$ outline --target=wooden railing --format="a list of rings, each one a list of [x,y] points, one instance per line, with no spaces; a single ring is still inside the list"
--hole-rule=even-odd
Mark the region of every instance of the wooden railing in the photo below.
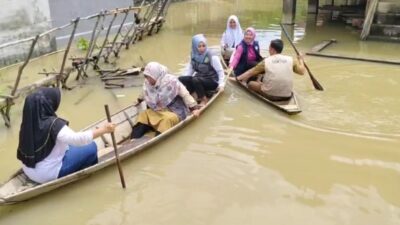
[[[0,95],[0,112],[7,127],[11,126],[10,117],[10,110],[18,98],[25,96],[41,86],[55,86],[69,89],[67,85],[67,81],[71,74],[76,73],[75,80],[88,78],[87,71],[91,65],[95,71],[100,69],[100,63],[102,58],[104,63],[109,63],[109,60],[113,53],[116,61],[123,46],[127,49],[137,41],[143,39],[144,35],[151,35],[158,32],[165,21],[165,16],[171,0],[155,0],[151,2],[144,1],[138,6],[132,6],[103,11],[83,18],[75,18],[70,23],[52,29],[32,37],[0,45],[0,49],[13,47],[31,42],[28,54],[23,62],[19,67],[18,72],[14,84],[9,93]],[[20,81],[23,74],[24,70],[31,60],[35,49],[42,38],[48,38],[56,32],[67,29],[71,29],[66,48],[64,50],[63,59],[58,69],[53,68],[53,71],[47,71],[44,67],[42,74],[47,76],[40,80],[20,88]],[[81,56],[71,56],[71,47],[77,37],[76,32],[82,21],[94,21],[93,29],[90,34],[89,46]],[[122,21],[118,26],[116,33],[111,32],[113,25],[118,17],[122,17]],[[71,60],[71,65],[67,66],[67,60]],[[132,21],[128,22],[128,18],[132,18]],[[106,24],[108,18],[112,19]],[[103,29],[105,25],[107,29]]]

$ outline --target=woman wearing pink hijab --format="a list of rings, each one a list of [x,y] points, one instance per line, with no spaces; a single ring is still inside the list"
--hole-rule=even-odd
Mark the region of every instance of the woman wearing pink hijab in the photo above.
[[[229,66],[234,72],[236,76],[238,76],[255,66],[259,62],[263,59],[260,53],[260,48],[258,43],[259,42],[255,40],[256,36],[255,28],[250,27],[245,30],[244,38],[238,46],[235,52],[232,60]]]

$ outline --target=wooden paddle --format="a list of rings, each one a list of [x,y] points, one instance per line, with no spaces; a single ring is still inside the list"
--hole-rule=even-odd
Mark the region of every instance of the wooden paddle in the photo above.
[[[324,90],[322,86],[316,79],[311,72],[309,68],[305,62],[303,60],[304,65],[307,70],[308,73],[313,84],[314,88],[320,91],[322,91]],[[299,56],[300,54],[298,50],[291,39],[286,30],[283,24],[281,22],[280,25],[281,26],[284,33],[287,38],[294,49],[297,55]]]
[[[118,169],[121,181],[122,186],[125,190],[125,186],[126,187],[123,173],[119,158],[119,155],[117,150],[117,146],[115,138],[114,132],[111,132],[112,144],[113,142],[114,151],[116,159]],[[108,122],[111,122],[111,118],[109,110],[107,103],[104,107],[105,107],[106,114]]]

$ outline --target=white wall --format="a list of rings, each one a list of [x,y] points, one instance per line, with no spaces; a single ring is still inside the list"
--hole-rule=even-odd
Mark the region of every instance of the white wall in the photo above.
[[[50,10],[48,0],[0,0],[0,44],[6,43],[34,36],[47,30],[51,29],[51,23]],[[26,55],[29,49],[29,43],[22,45],[18,45],[2,49],[0,49],[0,65],[11,64],[18,60],[23,59]],[[51,37],[45,37],[40,40],[41,48],[35,50],[36,55],[51,51],[50,43]]]

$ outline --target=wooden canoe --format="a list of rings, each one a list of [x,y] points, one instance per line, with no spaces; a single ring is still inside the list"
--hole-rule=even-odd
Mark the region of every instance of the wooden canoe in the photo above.
[[[94,140],[99,148],[99,160],[98,164],[92,166],[55,180],[43,184],[39,184],[32,181],[23,173],[22,169],[19,170],[7,181],[0,186],[0,205],[12,204],[27,200],[39,195],[53,190],[86,177],[102,169],[115,163],[115,156],[113,151],[111,138],[110,135],[104,135]],[[193,115],[189,115],[186,119],[182,121],[167,131],[155,137],[151,137],[145,136],[139,139],[129,140],[131,131],[131,127],[136,120],[137,115],[146,108],[144,102],[138,106],[132,105],[112,115],[111,120],[116,124],[115,135],[116,141],[119,145],[118,149],[120,161],[135,154],[166,138],[168,136],[174,133],[195,119]],[[201,108],[202,114],[222,93],[218,91],[213,95],[205,106]],[[103,119],[82,130],[87,130],[102,126],[107,120]]]
[[[284,101],[272,101],[268,99],[254,91],[250,90],[247,86],[242,83],[237,81],[234,77],[230,77],[229,81],[230,80],[234,83],[241,87],[264,102],[272,106],[277,109],[282,111],[290,115],[292,115],[300,113],[301,111],[295,92],[294,91],[292,97],[290,100]]]

